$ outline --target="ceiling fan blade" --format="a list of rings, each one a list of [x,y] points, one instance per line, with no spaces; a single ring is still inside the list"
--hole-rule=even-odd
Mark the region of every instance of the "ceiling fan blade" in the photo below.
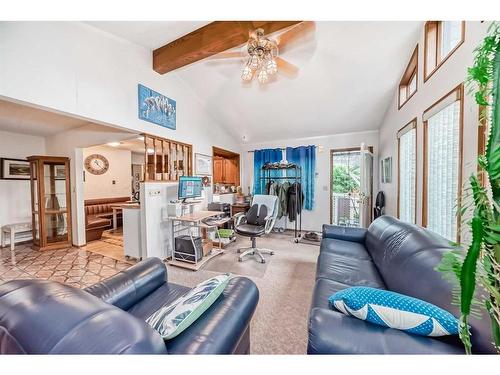
[[[280,57],[276,57],[275,60],[277,64],[278,72],[283,74],[291,78],[295,78],[298,74],[299,70],[299,68],[293,64],[287,61]]]
[[[281,52],[290,44],[296,40],[301,38],[315,31],[315,21],[304,21],[295,26],[277,37],[277,42],[280,52]]]
[[[241,51],[236,51],[232,52],[228,51],[225,51],[212,56],[208,59],[217,59],[236,58],[241,58],[245,57],[245,54]]]

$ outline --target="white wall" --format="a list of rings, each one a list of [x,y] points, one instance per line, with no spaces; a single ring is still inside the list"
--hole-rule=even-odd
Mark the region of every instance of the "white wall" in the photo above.
[[[377,159],[379,138],[378,131],[369,131],[365,132],[342,134],[322,137],[300,138],[273,142],[249,144],[245,145],[245,150],[242,160],[243,177],[242,182],[242,187],[245,194],[248,194],[248,186],[253,189],[253,154],[245,151],[267,148],[283,148],[288,146],[292,147],[312,145],[319,146],[316,151],[316,169],[315,190],[315,208],[311,211],[304,210],[302,214],[302,225],[303,229],[308,230],[321,231],[322,224],[329,223],[330,219],[330,181],[329,177],[330,173],[330,150],[354,147],[359,147],[363,143],[374,148],[374,183],[378,178],[378,157]],[[374,184],[374,194],[377,194],[377,184]],[[288,224],[288,228],[292,228],[291,224]]]
[[[465,80],[468,67],[473,65],[473,51],[485,36],[489,23],[471,22],[466,22],[465,31],[465,41],[443,65],[424,83],[423,60],[424,56],[423,23],[419,40],[415,41],[419,46],[418,77],[418,90],[410,100],[398,111],[397,88],[394,88],[394,97],[382,123],[380,131],[380,159],[390,156],[393,158],[393,181],[389,184],[380,184],[379,189],[385,192],[386,213],[397,216],[397,131],[416,117],[417,125],[417,223],[422,224],[423,131],[423,123],[422,118],[423,112],[455,87]],[[463,182],[476,170],[477,146],[478,107],[473,97],[467,94],[467,88],[464,102],[463,165]],[[405,67],[401,67],[402,74]]]
[[[105,146],[96,146],[83,149],[83,159],[92,154],[99,154],[105,157],[109,163],[109,169],[103,174],[97,176],[85,170],[84,193],[84,199],[110,198],[117,197],[130,197],[132,193],[131,166],[131,151],[127,150],[115,149]]]
[[[14,181],[16,180],[4,180],[0,179],[0,226],[17,222],[31,222],[31,205],[30,180]],[[7,158],[24,159],[28,156],[35,155],[45,155],[45,140],[43,137],[0,131],[0,157]]]
[[[211,154],[213,145],[237,152],[241,151],[240,143],[211,118],[195,94],[175,72],[160,75],[152,70],[152,54],[149,50],[79,22],[0,22],[0,97],[17,100],[82,118],[99,124],[110,125],[139,133],[144,132],[192,144],[194,153]],[[177,130],[171,130],[137,119],[137,86],[140,83],[177,101]],[[83,183],[81,179],[81,165],[72,161],[72,181],[74,228],[79,227],[75,232],[74,244],[83,244]],[[86,131],[76,131],[54,136],[47,143],[47,152],[55,155],[68,156],[74,159],[78,148],[92,145],[82,141],[81,136],[85,137]],[[114,141],[112,133],[105,139],[93,145]]]
[[[0,46],[2,53],[0,61],[0,95],[24,101],[82,117],[100,123],[110,124],[139,132],[144,132],[193,144],[193,151],[211,155],[213,145],[240,152],[239,142],[224,131],[207,113],[196,96],[174,71],[162,76],[152,70],[152,54],[149,50],[79,22],[2,22],[0,26]],[[139,82],[177,101],[177,130],[172,130],[137,119],[137,86]]]

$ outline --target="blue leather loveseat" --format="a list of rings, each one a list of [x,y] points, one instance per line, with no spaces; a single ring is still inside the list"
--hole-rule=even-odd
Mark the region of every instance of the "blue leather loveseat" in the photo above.
[[[16,280],[0,285],[0,353],[5,354],[186,354],[248,354],[250,348],[249,325],[259,298],[258,289],[251,280],[241,277],[233,278],[217,300],[192,326],[175,338],[166,342],[144,321],[151,313],[182,295],[191,288],[167,282],[166,266],[158,258],[150,258],[104,281],[82,290],[56,282],[37,280]]]
[[[351,286],[366,286],[385,289],[422,299],[449,311],[459,318],[459,308],[451,303],[452,287],[435,268],[439,263],[444,253],[450,251],[451,247],[448,241],[430,231],[420,227],[402,222],[390,216],[382,216],[374,221],[368,229],[343,227],[327,225],[323,225],[323,238],[318,259],[315,285],[309,319],[308,354],[445,354],[464,353],[463,347],[457,336],[435,338],[412,335],[398,330],[380,326],[344,315],[328,306],[328,297],[336,292]],[[490,322],[484,311],[482,319],[470,318],[473,348],[475,353],[493,353]]]

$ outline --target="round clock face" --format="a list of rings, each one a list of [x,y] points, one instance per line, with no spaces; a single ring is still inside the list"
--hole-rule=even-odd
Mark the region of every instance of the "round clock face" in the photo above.
[[[98,154],[93,154],[86,157],[84,164],[87,171],[95,175],[100,175],[106,173],[109,168],[109,163],[107,159],[102,155]]]

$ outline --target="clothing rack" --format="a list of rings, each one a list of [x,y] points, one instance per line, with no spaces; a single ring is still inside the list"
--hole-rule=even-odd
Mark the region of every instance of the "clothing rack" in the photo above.
[[[268,166],[264,165],[261,169],[260,178],[261,187],[263,187],[263,191],[265,191],[266,183],[267,181],[278,180],[292,180],[296,183],[300,183],[302,187],[301,176],[301,167],[296,165],[288,166]],[[294,242],[298,243],[302,235],[302,225],[301,216],[303,201],[302,197],[299,198],[299,194],[296,191],[295,198],[295,206],[297,209],[297,216],[294,221]],[[277,170],[285,171],[285,176],[271,176],[271,171],[275,171]],[[289,176],[288,173],[289,169],[295,171],[294,176]],[[300,199],[301,203],[300,210],[299,212],[299,199]],[[302,196],[302,188],[300,193]],[[297,222],[299,222],[298,228],[297,226]]]

